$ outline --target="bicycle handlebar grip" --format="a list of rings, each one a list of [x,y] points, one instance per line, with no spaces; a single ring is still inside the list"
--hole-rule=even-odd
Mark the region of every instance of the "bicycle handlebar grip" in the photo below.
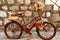
[[[44,8],[46,6],[41,2],[36,2],[35,4],[36,10],[38,10]]]

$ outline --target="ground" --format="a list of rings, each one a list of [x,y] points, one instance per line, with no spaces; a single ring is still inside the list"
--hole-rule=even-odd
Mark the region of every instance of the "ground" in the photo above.
[[[20,39],[16,39],[19,40],[43,40],[37,36],[35,32],[32,32],[32,35],[26,34],[24,32]],[[7,39],[7,38],[4,33],[5,32],[0,32],[0,40],[9,40],[11,39]],[[52,39],[50,40],[60,40],[60,31],[57,31],[56,36]]]

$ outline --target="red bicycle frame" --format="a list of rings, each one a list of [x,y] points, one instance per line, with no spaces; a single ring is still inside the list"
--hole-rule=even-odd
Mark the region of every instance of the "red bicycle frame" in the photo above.
[[[29,23],[26,24],[23,17],[22,17],[22,19],[25,25],[23,26],[23,29],[26,33],[30,33],[30,31],[35,26],[36,28],[38,28],[38,25],[39,27],[42,26],[40,24],[36,24],[36,22],[35,23],[33,23],[33,25],[30,28],[25,27],[29,24],[32,23],[32,21],[34,21],[34,20],[37,21],[39,19],[41,20],[41,18],[39,16],[32,19]],[[37,19],[38,18],[38,19]],[[39,25],[40,25],[40,26]]]
[[[37,12],[38,10],[38,15],[40,15],[34,18],[28,23],[26,25],[26,23],[23,16],[22,17],[22,21],[23,21],[25,25],[24,24],[23,29],[26,33],[30,33],[30,30],[35,26],[37,28],[38,28],[43,25],[35,22],[30,28],[27,28],[26,26],[35,20],[35,21],[40,20],[41,20],[40,12],[39,5],[37,6],[38,8]]]

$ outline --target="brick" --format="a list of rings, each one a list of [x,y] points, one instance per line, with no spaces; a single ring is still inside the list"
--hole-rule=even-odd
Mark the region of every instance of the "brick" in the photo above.
[[[31,2],[35,2],[35,0],[31,0]]]
[[[1,0],[0,0],[0,4],[1,4]]]
[[[17,3],[22,4],[24,4],[24,0],[17,0]]]
[[[42,17],[45,17],[45,12],[43,12]]]
[[[47,5],[42,9],[45,10],[53,10],[54,5]]]
[[[13,13],[10,11],[8,11],[8,15],[11,15]]]
[[[14,4],[14,0],[7,0],[7,3],[10,4]]]
[[[51,15],[50,11],[49,13],[48,11],[46,14],[46,17],[50,17]]]
[[[34,12],[34,17],[35,17],[39,16],[37,12]]]
[[[57,9],[60,11],[60,8]]]
[[[30,11],[25,11],[25,16],[29,16],[27,17],[32,16],[32,12]]]
[[[34,6],[29,6],[30,11],[31,10],[35,10]]]
[[[3,25],[2,20],[0,20],[0,25]]]
[[[0,26],[0,32],[3,32],[4,30],[4,26]]]
[[[0,11],[0,17],[7,17],[7,13],[4,11]]]
[[[4,25],[9,22],[11,21],[7,18],[5,18],[4,21]]]
[[[28,6],[21,6],[21,10],[27,10],[28,8]]]
[[[8,10],[8,7],[6,6],[2,6],[3,11],[4,10]]]
[[[59,14],[53,14],[52,17],[53,21],[59,21],[60,19]]]
[[[11,5],[10,10],[19,10],[19,7],[17,6],[12,6]]]
[[[27,25],[27,20],[24,16],[24,20]],[[21,18],[19,18],[21,22],[21,19],[22,21],[22,23],[20,23],[24,25],[24,23],[22,19]]]
[[[28,5],[31,3],[31,0],[25,0],[25,4]]]
[[[2,0],[2,3],[5,4],[5,0]]]

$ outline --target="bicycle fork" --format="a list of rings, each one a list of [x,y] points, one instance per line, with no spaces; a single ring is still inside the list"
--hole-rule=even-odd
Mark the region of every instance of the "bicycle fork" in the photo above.
[[[44,30],[47,32],[47,28],[46,30],[45,25],[37,23],[35,23],[35,27],[41,30],[43,29]]]

